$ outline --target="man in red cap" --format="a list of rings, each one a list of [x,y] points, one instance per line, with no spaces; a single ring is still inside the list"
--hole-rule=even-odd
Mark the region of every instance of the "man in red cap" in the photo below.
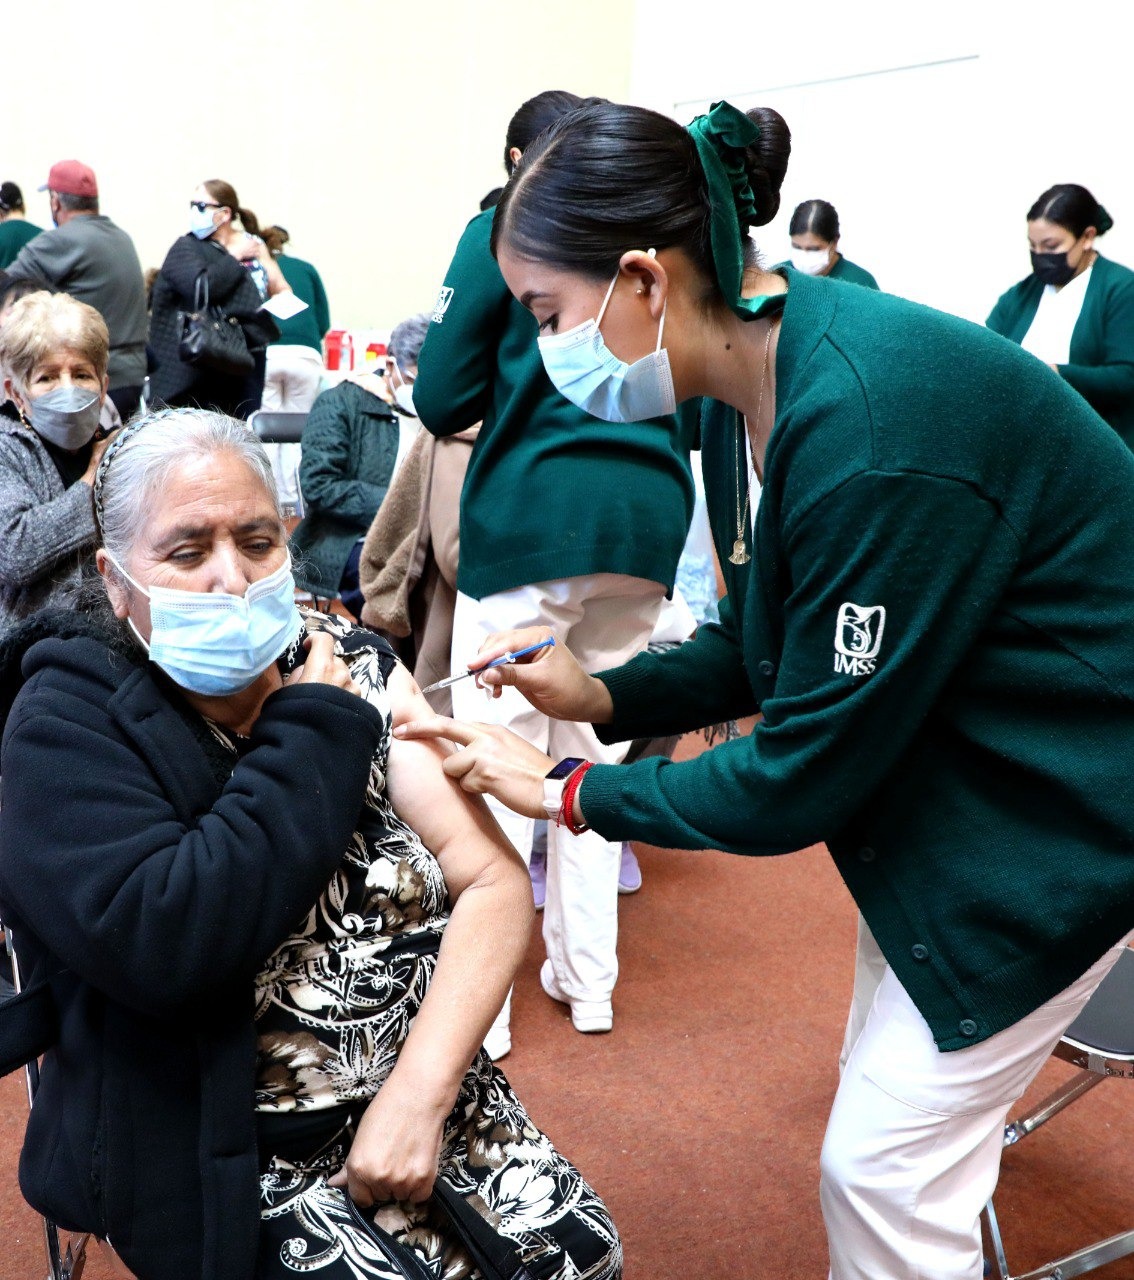
[[[101,312],[110,333],[109,393],[124,420],[138,409],[146,371],[145,347],[147,324],[144,278],[137,253],[129,235],[100,213],[97,179],[91,167],[72,159],[55,163],[40,190],[48,192],[54,227],[27,243],[7,270],[11,276],[30,279],[55,292],[65,292]]]

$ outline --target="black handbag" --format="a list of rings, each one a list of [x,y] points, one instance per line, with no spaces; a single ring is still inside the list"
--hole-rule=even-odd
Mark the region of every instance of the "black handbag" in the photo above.
[[[496,1231],[466,1200],[439,1175],[433,1191],[433,1199],[465,1246],[484,1280],[548,1280],[563,1269],[563,1253],[557,1248],[549,1248],[538,1258],[525,1263],[516,1244]],[[403,1280],[433,1280],[433,1271],[422,1262],[414,1251],[384,1230],[368,1215],[363,1213],[344,1192],[347,1207],[357,1226],[379,1246],[386,1260]]]
[[[209,305],[208,271],[203,268],[194,281],[194,311],[180,313],[181,329],[179,356],[183,362],[227,375],[242,375],[253,371],[254,363],[241,323],[234,317],[227,315],[222,308]]]

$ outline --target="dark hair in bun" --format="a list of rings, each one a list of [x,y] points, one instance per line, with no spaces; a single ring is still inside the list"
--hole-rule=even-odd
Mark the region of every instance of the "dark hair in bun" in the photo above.
[[[1098,202],[1088,189],[1078,184],[1058,184],[1051,187],[1039,197],[1028,212],[1026,220],[1044,219],[1068,230],[1077,238],[1081,237],[1088,228],[1093,226],[1100,236],[1113,227],[1113,220],[1102,205]]]
[[[746,169],[751,183],[759,216],[754,220],[754,225],[761,226],[771,222],[778,212],[780,204],[780,192],[787,170],[791,148],[791,134],[786,122],[774,109],[756,107],[745,113],[760,129],[760,137],[757,143],[747,149]]]
[[[507,129],[504,152],[504,166],[510,176],[515,167],[509,154],[514,147],[523,153],[539,134],[566,113],[582,105],[584,99],[570,91],[550,90],[538,94],[524,102],[511,118]]]
[[[665,115],[635,106],[593,100],[563,116],[527,148],[496,208],[491,243],[494,256],[503,242],[521,256],[598,279],[611,279],[627,250],[681,248],[718,293],[711,249],[711,214],[708,187],[694,141],[686,129]],[[781,116],[768,108],[758,108],[746,113],[761,128],[759,142],[747,148],[745,163],[759,213],[754,224],[763,225],[776,216],[790,152],[790,131]]]

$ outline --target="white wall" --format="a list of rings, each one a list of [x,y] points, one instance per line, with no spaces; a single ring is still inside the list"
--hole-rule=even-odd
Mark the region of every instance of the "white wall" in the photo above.
[[[1129,5],[1105,0],[1080,13],[1063,5],[967,0],[932,5],[863,0],[856,4],[811,0],[805,5],[746,0],[711,0],[699,22],[677,27],[672,3],[638,0],[631,97],[685,121],[722,96],[743,108],[765,104],[782,112],[792,130],[794,144],[779,217],[755,235],[770,263],[786,257],[789,214],[802,199],[825,197],[839,209],[845,254],[874,273],[883,288],[982,322],[1001,291],[1030,271],[1024,216],[1037,195],[1055,182],[1080,182],[1091,189],[1117,223],[1099,246],[1105,254],[1134,266],[1134,173],[1128,139],[1131,119]]]
[[[172,240],[185,230],[190,193],[203,178],[223,177],[263,222],[279,222],[290,230],[294,255],[313,260],[325,279],[336,325],[385,327],[431,305],[461,231],[486,191],[503,182],[503,138],[509,117],[525,98],[549,87],[626,97],[633,0],[572,0],[570,7],[531,0],[420,0],[392,5],[370,0],[192,0],[53,0],[47,5],[14,1],[4,6],[5,85],[0,176],[20,183],[33,221],[47,219],[47,196],[34,193],[54,160],[76,156],[96,168],[105,212],[134,236],[144,266],[159,266]]]

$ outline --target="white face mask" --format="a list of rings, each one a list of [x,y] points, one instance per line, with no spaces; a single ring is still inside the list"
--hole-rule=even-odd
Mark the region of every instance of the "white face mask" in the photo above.
[[[676,397],[667,353],[662,347],[665,318],[665,306],[660,317],[656,351],[630,364],[619,359],[606,346],[599,327],[619,277],[616,272],[596,318],[587,320],[563,333],[538,338],[538,344],[547,374],[560,393],[582,410],[599,419],[612,422],[637,422],[671,414],[676,411]]]
[[[417,417],[413,399],[412,383],[408,382],[395,359],[392,373],[387,375],[387,382],[390,387],[394,405],[397,410],[405,416]],[[394,384],[392,375],[396,375],[398,382]]]
[[[148,652],[151,660],[182,688],[204,696],[227,696],[247,688],[290,646],[303,624],[294,600],[295,586],[289,554],[281,568],[249,585],[242,597],[218,592],[197,592],[157,586],[142,587],[108,553],[108,557],[123,576],[150,601],[151,636],[147,644],[130,620],[129,625]]]
[[[792,246],[788,255],[792,266],[797,270],[803,273],[814,276],[820,275],[827,270],[831,262],[829,249],[802,249]]]

